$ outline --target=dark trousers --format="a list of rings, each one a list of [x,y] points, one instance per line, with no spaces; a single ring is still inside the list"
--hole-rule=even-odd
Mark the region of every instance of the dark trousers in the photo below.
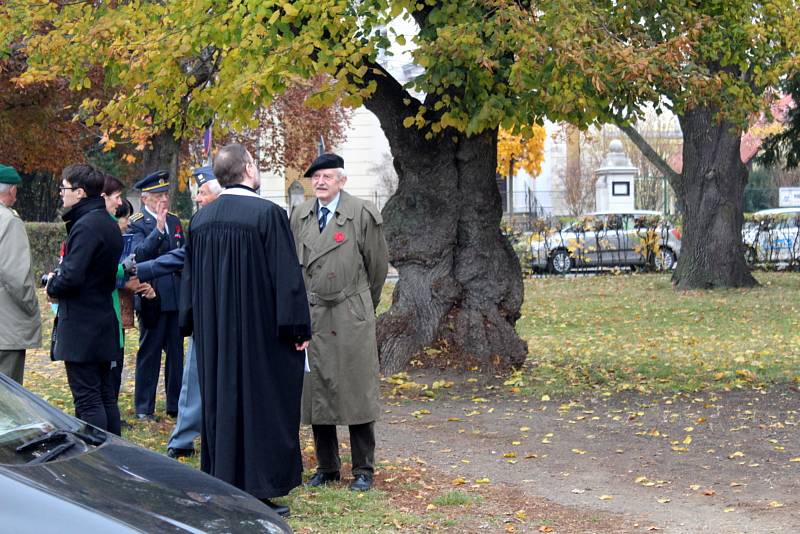
[[[115,398],[119,400],[119,394],[121,387],[122,373],[124,366],[124,349],[120,348],[119,358],[113,363],[112,368],[112,375],[115,394]]]
[[[22,385],[23,383],[23,376],[26,351],[24,350],[0,350],[0,372],[6,374],[8,377]]]
[[[166,411],[177,413],[182,380],[183,362],[183,340],[178,329],[178,313],[174,311],[161,311],[157,324],[151,328],[146,328],[140,323],[140,346],[137,354],[135,378],[135,413],[152,415],[155,410],[155,401],[161,362],[161,356],[162,350],[166,352],[165,371]]]
[[[374,455],[375,445],[374,422],[349,426],[353,475],[362,474],[372,475],[374,471]],[[316,471],[324,473],[331,473],[340,471],[341,464],[337,434],[335,425],[312,425],[312,429],[318,466]]]
[[[92,425],[117,435],[120,435],[120,415],[114,390],[114,384],[110,362],[64,362],[68,381],[73,396],[76,417]]]

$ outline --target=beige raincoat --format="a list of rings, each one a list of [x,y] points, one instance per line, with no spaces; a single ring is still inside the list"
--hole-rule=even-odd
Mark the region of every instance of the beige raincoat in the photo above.
[[[295,238],[298,258],[301,263],[310,305],[313,335],[308,351],[310,371],[305,377],[301,405],[302,423],[319,425],[354,425],[375,421],[380,413],[379,396],[379,366],[375,330],[375,312],[388,269],[388,252],[383,232],[381,214],[373,204],[341,191],[338,206],[324,231],[320,234],[316,212],[317,202],[314,198],[296,207],[291,216],[291,228]]]

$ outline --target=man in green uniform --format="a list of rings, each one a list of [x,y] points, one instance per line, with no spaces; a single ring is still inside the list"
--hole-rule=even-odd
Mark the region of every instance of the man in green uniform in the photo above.
[[[26,349],[39,347],[41,340],[41,324],[32,268],[30,246],[23,222],[12,207],[16,199],[17,186],[22,181],[16,170],[11,167],[0,164],[0,371],[22,385]]]

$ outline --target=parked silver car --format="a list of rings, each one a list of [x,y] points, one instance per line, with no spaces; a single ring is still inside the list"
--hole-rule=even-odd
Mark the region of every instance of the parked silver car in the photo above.
[[[557,274],[565,274],[575,268],[588,268],[649,265],[656,270],[670,270],[674,268],[680,254],[681,236],[680,231],[665,220],[660,212],[648,210],[592,212],[582,216],[576,221],[566,226],[558,226],[534,233],[530,238],[531,263],[534,271],[548,270]]]
[[[782,208],[762,210],[754,213],[752,219],[745,223],[742,230],[742,239],[745,246],[745,258],[749,266],[764,264],[795,263],[800,262],[800,207],[795,208]]]

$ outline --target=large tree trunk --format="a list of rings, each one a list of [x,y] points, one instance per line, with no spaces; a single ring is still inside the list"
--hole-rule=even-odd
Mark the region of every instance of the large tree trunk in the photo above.
[[[684,138],[682,174],[673,185],[684,209],[683,218],[684,223],[681,253],[673,280],[678,289],[704,289],[722,287],[751,287],[757,284],[746,266],[741,236],[743,220],[743,194],[749,173],[740,158],[740,130],[730,123],[716,120],[713,109],[698,107],[679,116]]]
[[[178,188],[178,165],[181,142],[175,138],[173,128],[168,128],[152,138],[149,146],[145,149],[142,160],[142,171],[144,176],[157,171],[165,170],[169,172],[170,176],[170,189],[171,209],[175,209],[174,205]]]
[[[397,372],[426,347],[434,346],[452,359],[493,369],[507,368],[525,362],[528,345],[516,334],[514,326],[519,317],[523,296],[522,274],[518,258],[500,231],[501,197],[496,182],[496,130],[471,137],[451,131],[427,141],[423,131],[402,127],[400,118],[405,113],[402,90],[395,84],[380,85],[375,96],[366,102],[367,107],[376,114],[390,143],[399,180],[398,188],[383,210],[391,263],[398,269],[400,278],[394,292],[392,306],[378,321],[378,340],[382,371],[386,373]]]

